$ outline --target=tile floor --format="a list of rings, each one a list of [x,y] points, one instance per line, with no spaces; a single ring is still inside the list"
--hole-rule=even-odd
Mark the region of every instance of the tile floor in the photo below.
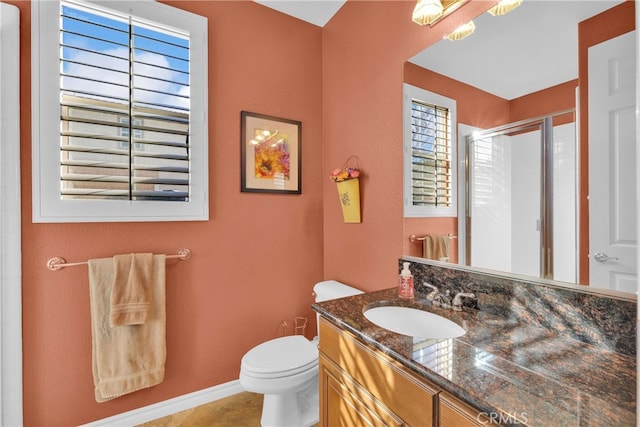
[[[136,427],[260,427],[260,421],[262,406],[263,395],[247,392],[243,392],[234,395],[162,418],[142,424]],[[318,423],[315,427],[319,427]]]
[[[206,404],[146,423],[140,425],[137,427],[260,427],[260,420],[262,408],[262,395],[248,392],[241,392],[241,393]]]

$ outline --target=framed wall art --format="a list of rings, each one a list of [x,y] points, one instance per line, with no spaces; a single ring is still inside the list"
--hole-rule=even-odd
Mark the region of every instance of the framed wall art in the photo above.
[[[301,122],[297,121],[260,114],[242,111],[241,116],[241,192],[248,192],[301,194]]]

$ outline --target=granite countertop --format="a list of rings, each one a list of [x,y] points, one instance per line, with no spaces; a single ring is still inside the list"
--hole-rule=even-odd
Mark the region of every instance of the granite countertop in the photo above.
[[[396,288],[392,288],[313,304],[312,308],[332,323],[351,332],[365,344],[382,351],[414,372],[487,414],[501,414],[501,419],[519,425],[551,427],[549,426],[636,426],[636,358],[579,341],[535,324],[522,324],[489,313],[466,308],[461,313],[436,307],[420,293],[412,300],[398,299]],[[452,320],[468,332],[459,338],[436,341],[397,334],[377,326],[367,320],[362,312],[367,308],[382,305],[403,305],[422,309]]]

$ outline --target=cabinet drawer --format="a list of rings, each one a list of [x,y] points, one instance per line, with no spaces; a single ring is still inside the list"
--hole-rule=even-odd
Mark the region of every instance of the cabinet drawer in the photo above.
[[[413,426],[430,427],[434,426],[435,416],[435,409],[438,390],[427,385],[420,378],[409,372],[397,362],[378,351],[373,350],[360,343],[351,333],[339,329],[321,317],[320,324],[320,351],[354,379],[362,388],[366,390],[408,425]]]

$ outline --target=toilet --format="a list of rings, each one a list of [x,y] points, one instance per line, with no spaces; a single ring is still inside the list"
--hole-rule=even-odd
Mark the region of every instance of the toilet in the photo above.
[[[241,360],[240,384],[246,391],[264,394],[261,427],[307,427],[317,424],[319,420],[318,395],[318,358],[317,337],[311,342],[301,335],[291,335],[270,340],[258,345],[247,352]],[[330,280],[317,283],[314,287],[315,302],[319,302],[359,294],[363,292],[337,281]]]

